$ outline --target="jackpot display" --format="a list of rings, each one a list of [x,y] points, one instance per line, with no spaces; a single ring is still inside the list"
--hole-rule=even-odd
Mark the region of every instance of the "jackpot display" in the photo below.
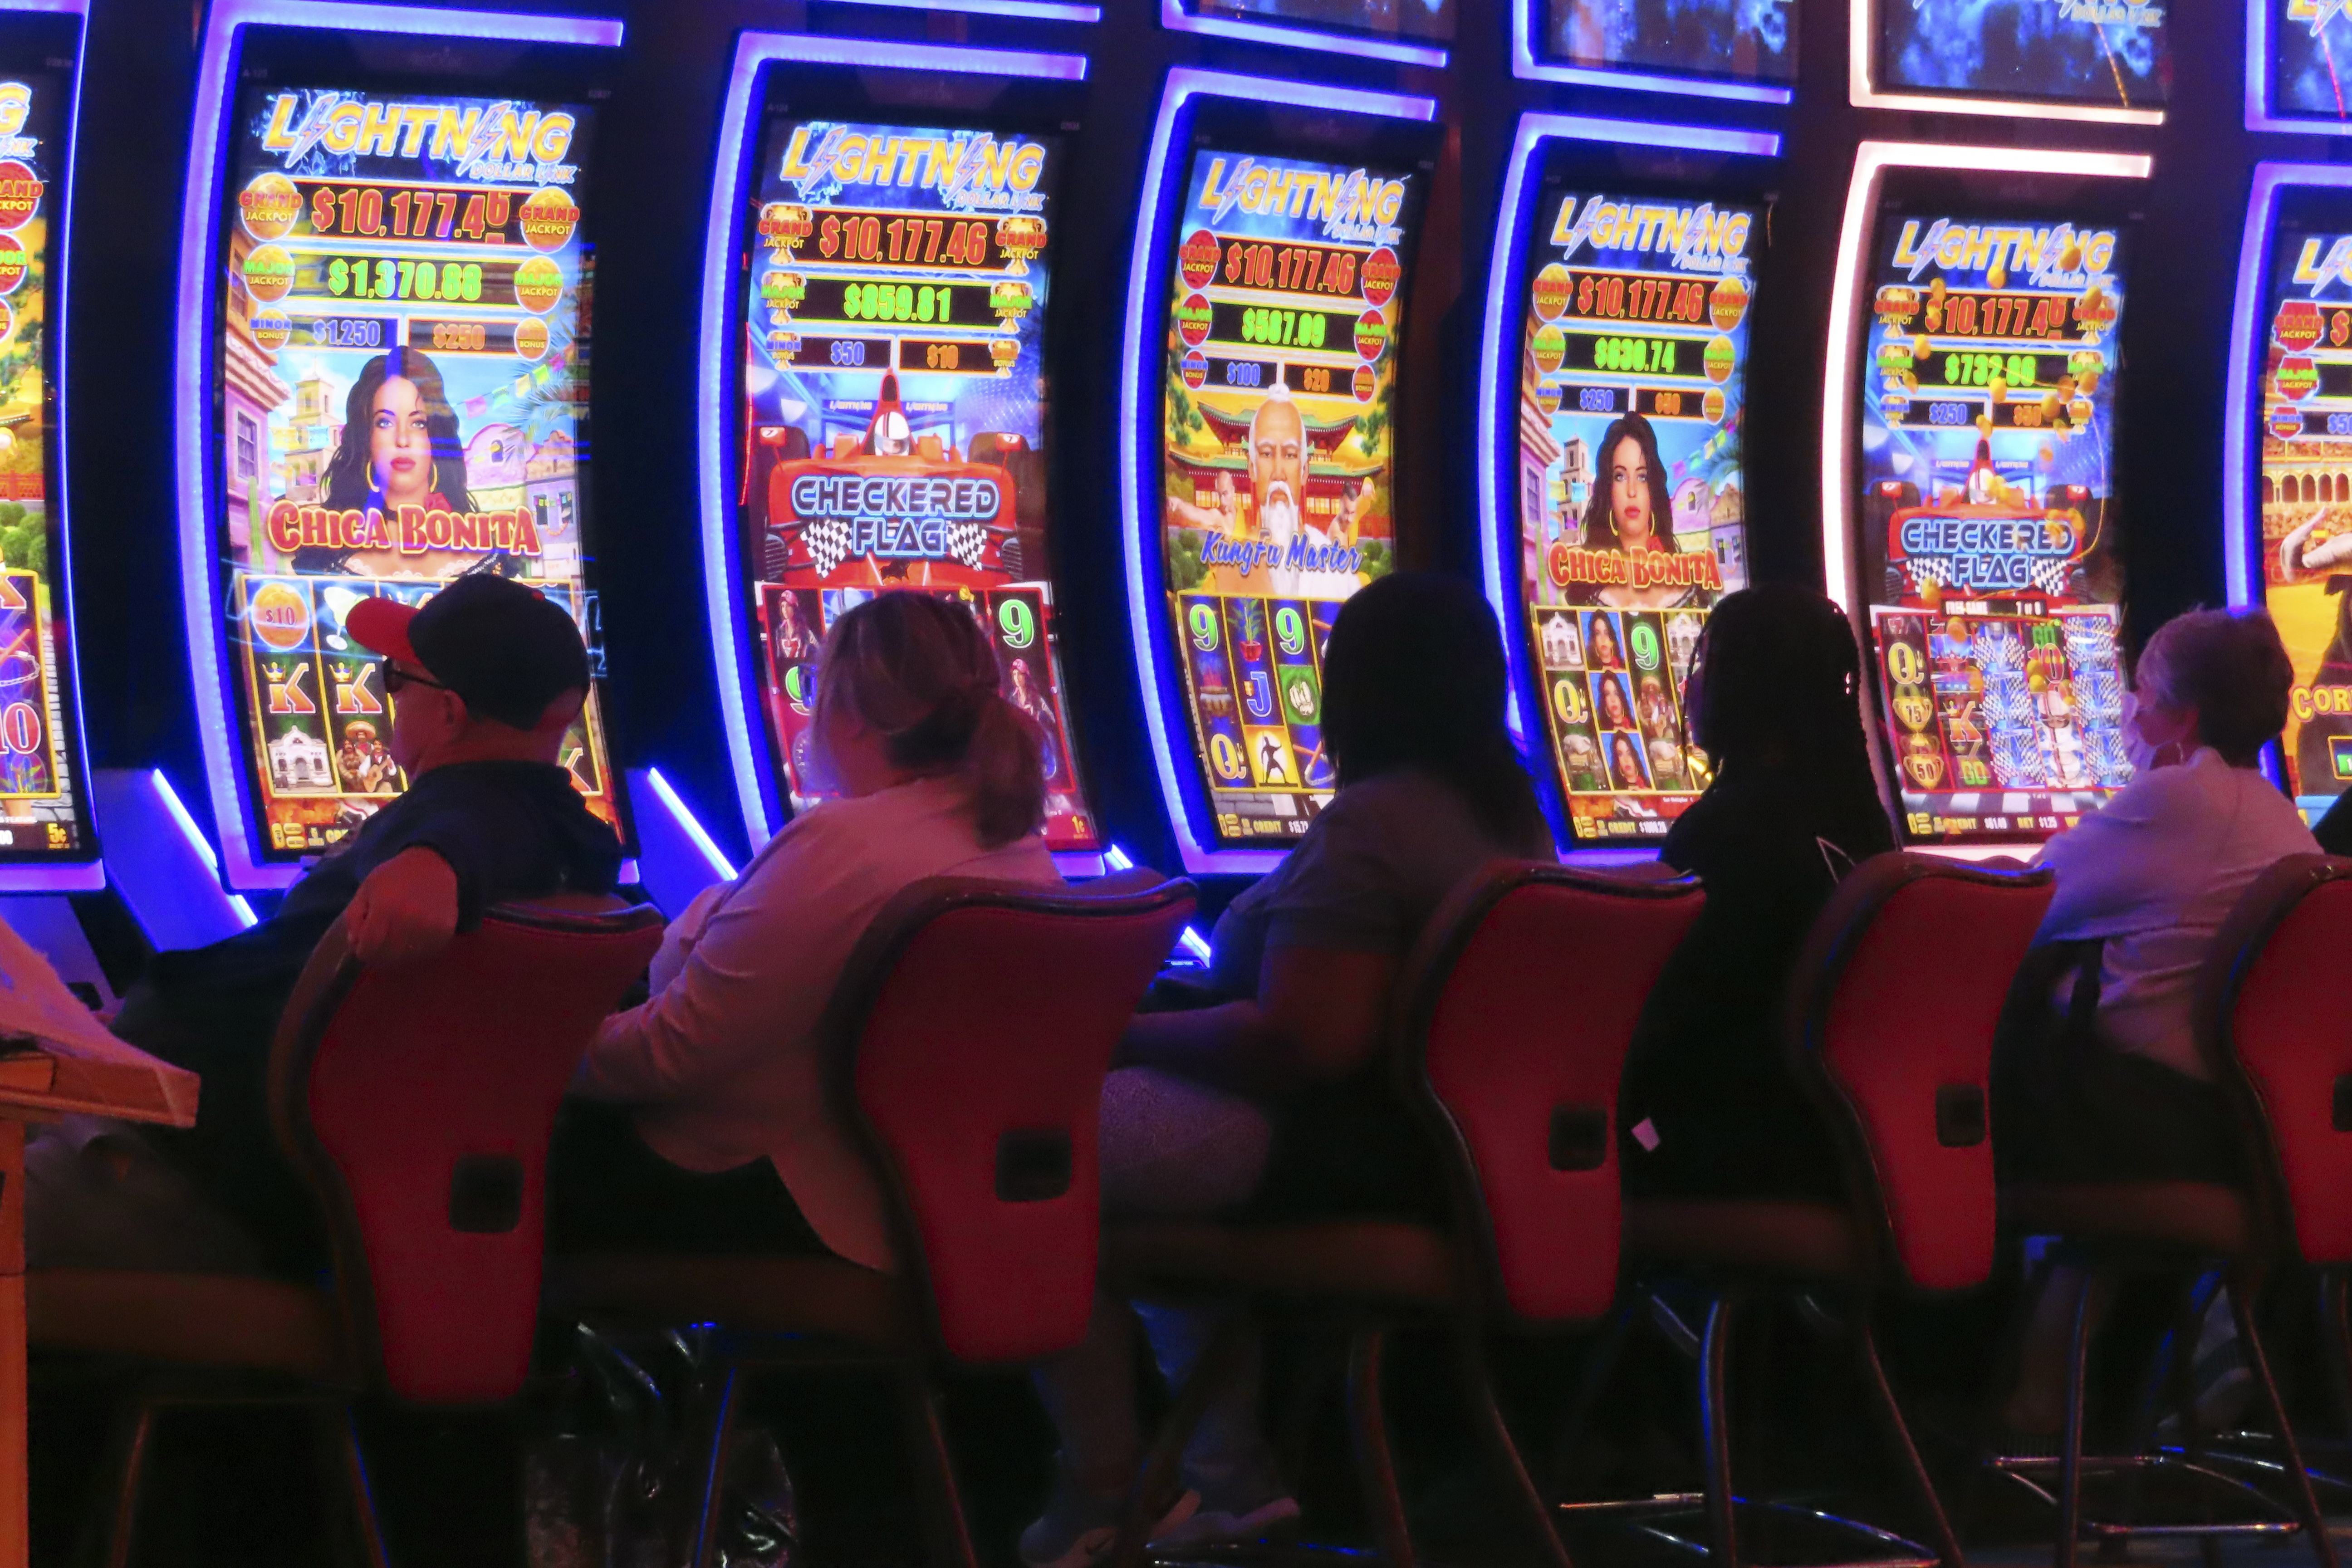
[[[337,86],[248,90],[232,124],[217,368],[223,492],[218,514],[232,659],[244,709],[252,796],[266,828],[265,858],[282,861],[331,849],[406,786],[388,748],[392,709],[381,661],[349,637],[343,617],[356,600],[379,594],[421,604],[452,576],[485,571],[520,578],[570,610],[596,650],[582,500],[593,266],[579,195],[590,111],[577,105],[431,95],[390,97]],[[593,810],[619,824],[597,696],[593,689],[560,754]]]
[[[1707,758],[1689,742],[1684,690],[1709,607],[1747,580],[1740,436],[1752,285],[1750,246],[1761,237],[1761,210],[1748,204],[1595,193],[1554,178],[1544,184],[1528,236],[1518,393],[1519,566],[1526,623],[1553,757],[1574,837],[1582,844],[1661,834],[1710,781]]]
[[[75,693],[60,661],[67,609],[58,572],[63,558],[62,525],[48,501],[55,433],[49,426],[47,316],[53,247],[65,154],[67,83],[61,76],[36,72],[0,74],[0,863],[89,858],[88,795],[73,742]]]
[[[764,137],[746,303],[742,556],[760,637],[762,707],[796,806],[825,794],[812,735],[817,656],[832,619],[877,593],[898,590],[933,593],[968,608],[998,649],[1003,694],[1029,714],[1040,729],[1048,795],[1046,838],[1054,850],[1092,850],[1100,841],[1075,768],[1048,579],[1045,321],[1052,270],[1050,195],[1058,171],[1059,141],[997,131],[777,120]]]
[[[1455,34],[1455,0],[1196,0],[1192,8],[1201,12],[1408,40],[1451,41]]]
[[[2118,645],[2122,575],[2112,468],[2118,340],[2126,277],[2123,237],[2113,228],[2041,216],[1886,215],[1878,225],[1872,315],[1861,368],[1859,588],[1865,594],[1885,737],[1909,841],[1956,844],[2036,839],[2070,826],[2129,780]]]
[[[2295,675],[2283,748],[2290,792],[2307,810],[2322,811],[2352,784],[2352,223],[2340,209],[2321,225],[2284,215],[2273,234],[2262,320],[2263,356],[2258,387],[2260,548],[2264,599],[2289,652]]]
[[[2352,72],[2352,21],[2338,0],[2262,0],[2272,8],[2269,31],[2273,41],[2272,107],[2275,112],[2352,121],[2352,109],[2347,109],[2347,79]]]
[[[1879,25],[1877,80],[1882,87],[1996,99],[2053,101],[2122,109],[2160,109],[2168,98],[2172,71],[2166,5],[2120,0],[1875,0]]]
[[[1163,565],[1192,733],[1221,846],[1270,845],[1301,835],[1338,786],[1321,736],[1322,651],[1340,602],[1395,564],[1391,485],[1396,347],[1421,193],[1413,174],[1198,147],[1184,185],[1170,294],[1162,438]]]
[[[1792,82],[1796,76],[1798,14],[1792,0],[1548,0],[1544,12],[1547,55],[1564,63],[1595,68],[1622,68],[1779,85]]]

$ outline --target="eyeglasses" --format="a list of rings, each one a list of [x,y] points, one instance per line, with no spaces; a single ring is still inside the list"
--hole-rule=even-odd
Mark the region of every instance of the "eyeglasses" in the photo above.
[[[397,665],[388,661],[383,667],[383,688],[387,695],[394,695],[409,686],[418,686],[442,690],[452,689],[447,685],[404,669]]]

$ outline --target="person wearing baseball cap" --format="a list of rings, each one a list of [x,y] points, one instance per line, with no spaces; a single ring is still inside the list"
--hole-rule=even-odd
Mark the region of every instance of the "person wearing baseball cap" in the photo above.
[[[301,1270],[324,1261],[324,1242],[299,1180],[278,1153],[268,1121],[264,1077],[278,1017],[313,948],[340,916],[362,962],[394,966],[430,956],[496,902],[562,891],[611,892],[623,852],[614,828],[593,814],[558,755],[566,731],[585,703],[591,670],[580,631],[565,608],[516,581],[482,573],[455,578],[420,606],[381,596],[360,601],[346,614],[344,632],[378,656],[392,713],[387,748],[409,785],[295,884],[270,920],[206,948],[157,953],[115,1023],[115,1032],[152,1053],[203,1074],[205,1089],[196,1126],[146,1137],[210,1205],[251,1237],[262,1266]]]

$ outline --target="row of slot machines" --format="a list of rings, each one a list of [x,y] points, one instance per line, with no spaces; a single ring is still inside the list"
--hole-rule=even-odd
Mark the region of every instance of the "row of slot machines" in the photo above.
[[[999,648],[1004,693],[1038,721],[1054,849],[1075,873],[1122,860],[1114,836],[1155,837],[1196,873],[1267,870],[1337,788],[1321,727],[1321,651],[1339,607],[1362,584],[1434,552],[1413,531],[1462,526],[1512,651],[1514,713],[1565,854],[1649,854],[1711,775],[1683,720],[1684,690],[1711,605],[1750,580],[1750,531],[1819,527],[1822,574],[1865,647],[1874,763],[1906,843],[1963,854],[2011,850],[2066,826],[2123,785],[2127,526],[2116,439],[2136,257],[2176,68],[2160,5],[1853,0],[1843,103],[1894,117],[2001,115],[2000,142],[1858,139],[1810,350],[1751,374],[1760,323],[1796,306],[1769,266],[1801,20],[1831,7],[1786,0],[1537,0],[1488,10],[1453,0],[1166,0],[1149,16],[1051,0],[938,0],[917,32],[870,26],[847,5],[730,32],[692,296],[662,323],[607,319],[605,331],[691,336],[691,451],[667,528],[724,765],[691,792],[707,816],[730,793],[750,846],[827,792],[810,732],[817,654],[831,621],[875,593],[924,591],[964,605]],[[642,17],[272,0],[212,0],[202,17],[171,330],[173,539],[182,598],[154,623],[185,637],[201,778],[194,811],[160,770],[91,767],[77,683],[63,430],[96,415],[66,339],[68,226],[96,210],[72,182],[84,16],[77,0],[0,1],[0,887],[20,923],[59,931],[57,895],[114,888],[159,947],[228,931],[401,793],[383,670],[342,620],[368,595],[423,600],[461,573],[514,575],[572,610],[595,654],[601,687],[563,743],[563,763],[667,906],[730,868],[656,758],[615,739],[610,697],[630,680],[600,587],[592,329],[601,238],[631,223],[626,192],[600,176],[600,130]],[[2253,169],[2230,338],[2221,531],[2230,599],[2270,605],[2296,659],[2295,712],[2273,769],[2315,814],[2352,777],[2352,164],[2266,162]],[[2350,127],[2331,50],[2352,23],[2309,0],[2254,0],[2245,22],[2247,127],[2323,136]],[[1104,222],[1063,194],[1101,118],[1123,115],[1139,156],[1111,244],[1088,239],[1086,318],[1067,308],[1072,234]],[[1751,485],[1748,448],[1759,402],[1818,405],[1819,491],[1810,514]],[[1503,126],[1497,191],[1468,190],[1451,111],[1475,115],[1475,58],[1538,96]],[[1089,70],[1147,30],[1191,37],[1139,115],[1097,101]],[[1466,350],[1449,381],[1419,290],[1433,268],[1459,285]],[[1095,786],[1106,756],[1149,787],[1107,812]],[[966,16],[1016,17],[1025,47],[972,43]],[[1118,607],[1067,637],[1071,596]]]

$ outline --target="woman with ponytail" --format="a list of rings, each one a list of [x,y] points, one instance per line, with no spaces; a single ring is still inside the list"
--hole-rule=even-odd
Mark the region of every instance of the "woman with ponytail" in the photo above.
[[[1395,574],[1364,587],[1341,606],[1324,653],[1323,734],[1340,787],[1276,868],[1233,900],[1215,928],[1209,1006],[1138,1016],[1105,1089],[1099,1154],[1105,1205],[1111,1215],[1202,1215],[1240,1208],[1257,1217],[1427,1217],[1444,1183],[1420,1158],[1421,1137],[1378,1073],[1376,1047],[1397,968],[1431,913],[1461,879],[1495,857],[1553,859],[1553,841],[1506,723],[1506,662],[1496,615],[1474,588],[1449,578]],[[1087,1568],[1108,1548],[1140,1446],[1133,1383],[1133,1324],[1125,1303],[1102,1302],[1087,1344],[1040,1372],[1037,1384],[1063,1440],[1049,1506],[1019,1543],[1029,1568]],[[1249,1363],[1215,1394],[1184,1458],[1185,1492],[1161,1519],[1154,1541],[1171,1549],[1262,1538],[1299,1515],[1257,1425],[1254,1341]],[[1136,1304],[1171,1386],[1183,1383],[1214,1323],[1194,1310]]]
[[[1818,591],[1771,584],[1728,595],[1713,609],[1698,646],[1684,703],[1695,743],[1710,757],[1715,782],[1673,825],[1660,851],[1664,864],[1706,883],[1706,906],[1650,994],[1621,1089],[1621,1163],[1627,1190],[1643,1195],[1835,1197],[1842,1192],[1834,1151],[1798,1082],[1785,1070],[1778,1032],[1780,997],[1811,922],[1844,874],[1860,861],[1895,846],[1870,763],[1859,704],[1860,664],[1846,615]]]
[[[562,1250],[625,1242],[685,1249],[804,1250],[814,1245],[878,1270],[895,1267],[882,1199],[847,1133],[827,1117],[814,1031],[843,964],[873,918],[893,896],[920,879],[951,875],[1056,886],[1061,881],[1041,834],[1045,805],[1039,732],[1001,692],[995,650],[968,612],[927,594],[885,592],[835,622],[821,655],[814,720],[820,758],[840,796],[802,813],[761,847],[736,879],[707,889],[670,928],[651,969],[652,998],[607,1020],[585,1058],[556,1142],[551,1244]]]

